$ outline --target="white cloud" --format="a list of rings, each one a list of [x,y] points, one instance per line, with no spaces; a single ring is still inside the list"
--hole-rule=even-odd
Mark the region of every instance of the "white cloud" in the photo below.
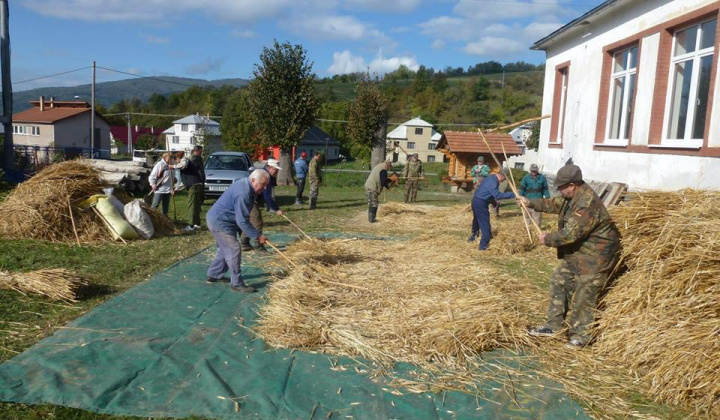
[[[333,52],[333,62],[327,71],[331,74],[344,74],[367,71],[367,68],[364,58],[360,56],[354,56],[348,49],[341,52]]]
[[[533,22],[524,28],[523,32],[525,36],[535,41],[540,39],[548,35],[563,25],[559,23],[547,23]]]
[[[445,47],[445,41],[438,39],[437,39],[431,44],[431,48],[436,49],[441,49]]]
[[[142,34],[142,33],[138,35],[147,41],[147,42],[155,44],[166,44],[169,42],[169,38],[158,37],[153,35],[147,34]]]
[[[420,33],[440,39],[460,41],[464,41],[477,38],[483,31],[483,26],[477,25],[465,19],[454,17],[444,16],[440,16],[421,23],[417,25],[420,29]]]
[[[313,39],[326,40],[330,39],[333,40],[368,41],[371,47],[395,48],[396,42],[381,31],[366,23],[359,21],[355,17],[347,15],[314,15],[298,17],[281,21],[280,26],[292,33]]]
[[[527,44],[514,39],[486,36],[477,41],[468,43],[463,49],[463,51],[470,55],[499,57],[526,51],[528,48]]]
[[[231,36],[235,37],[244,38],[252,38],[256,36],[256,33],[253,31],[248,29],[244,30],[234,29],[235,30],[231,31]]]
[[[327,71],[331,74],[343,74],[368,71],[368,66],[370,73],[384,74],[396,70],[400,65],[404,65],[414,71],[418,69],[419,65],[415,57],[407,56],[383,57],[382,53],[378,53],[372,61],[368,65],[363,57],[358,55],[354,55],[348,50],[333,53],[333,62]]]
[[[193,64],[186,68],[186,73],[193,76],[202,75],[212,72],[218,71],[222,66],[224,62],[224,58],[219,58],[214,60],[207,59],[199,63]]]
[[[158,21],[170,19],[185,13],[201,13],[225,21],[237,21],[246,22],[264,18],[280,16],[293,2],[289,0],[214,0],[210,2],[200,2],[193,0],[109,0],[102,1],[92,0],[27,0],[22,2],[23,6],[37,13],[52,17],[66,19],[76,19],[92,21]]]
[[[507,19],[517,19],[526,18],[541,19],[545,16],[560,15],[566,14],[570,11],[567,5],[560,4],[555,0],[536,0],[524,1],[526,0],[504,1],[501,5],[473,0],[461,0],[455,5],[454,12],[459,15],[463,16],[473,21],[495,21]]]
[[[414,10],[421,2],[421,0],[395,0],[391,1],[383,0],[346,0],[345,3],[346,7],[354,9],[369,10],[381,12],[408,12]]]

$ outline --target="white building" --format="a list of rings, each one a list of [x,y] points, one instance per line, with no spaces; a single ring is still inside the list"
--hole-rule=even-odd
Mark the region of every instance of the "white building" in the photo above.
[[[527,124],[514,129],[508,133],[513,139],[520,149],[523,155],[513,156],[508,159],[508,163],[509,167],[528,171],[531,164],[537,164],[541,167],[543,166],[540,160],[538,151],[533,149],[529,149],[526,144],[532,133],[533,125]]]
[[[163,132],[166,137],[166,150],[175,151],[189,151],[196,145],[201,145],[206,149],[205,155],[222,149],[221,135],[219,123],[209,118],[194,114],[175,121],[172,126]]]
[[[437,144],[442,136],[434,129],[433,125],[423,120],[419,116],[402,124],[387,134],[387,146],[388,152],[386,159],[396,162],[407,163],[407,156],[418,152],[418,159],[423,162],[443,162],[443,153],[436,151]]]
[[[672,190],[686,187],[711,188],[720,186],[720,104],[712,100],[720,94],[719,71],[717,59],[720,38],[716,29],[720,3],[716,0],[609,0],[537,42],[532,48],[546,51],[546,68],[542,114],[552,114],[551,118],[542,121],[539,153],[546,172],[555,172],[570,158],[581,167],[587,180],[627,182],[632,189],[655,189]]]

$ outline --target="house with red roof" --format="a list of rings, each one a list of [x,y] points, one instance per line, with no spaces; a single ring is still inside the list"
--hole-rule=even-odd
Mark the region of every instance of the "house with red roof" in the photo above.
[[[29,101],[34,107],[13,115],[13,143],[17,146],[34,146],[43,148],[84,149],[91,149],[91,105],[84,101],[58,101],[53,98],[45,99],[42,95],[38,101]],[[109,157],[110,141],[110,125],[101,114],[95,112],[95,142],[94,149],[101,151],[98,155]]]

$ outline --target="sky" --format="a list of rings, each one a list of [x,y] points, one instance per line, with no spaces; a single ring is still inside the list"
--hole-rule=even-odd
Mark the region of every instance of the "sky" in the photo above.
[[[273,40],[303,45],[317,75],[321,77],[368,70],[382,75],[404,64],[415,71],[420,64],[440,70],[448,66],[466,68],[481,61],[495,60],[503,63],[521,60],[537,64],[544,61],[544,53],[528,49],[533,43],[599,4],[601,0],[230,0],[23,0],[10,2],[10,27],[12,78],[15,91],[52,86],[71,86],[90,83],[93,59],[101,67],[139,75],[188,77],[212,80],[228,78],[251,78],[263,47],[272,45]],[[120,73],[97,69],[97,82],[133,78]],[[38,80],[32,79],[82,68],[86,69]]]

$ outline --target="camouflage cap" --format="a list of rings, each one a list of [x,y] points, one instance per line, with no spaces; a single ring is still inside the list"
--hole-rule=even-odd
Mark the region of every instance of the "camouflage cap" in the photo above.
[[[582,181],[582,170],[576,165],[570,164],[564,166],[558,170],[556,177],[555,184],[558,189],[563,186],[569,183]]]
[[[531,164],[529,168],[531,172],[532,171],[539,171],[539,169],[538,165],[533,163],[534,164]]]
[[[484,162],[484,157],[482,156],[478,156],[477,161],[480,162]]]

